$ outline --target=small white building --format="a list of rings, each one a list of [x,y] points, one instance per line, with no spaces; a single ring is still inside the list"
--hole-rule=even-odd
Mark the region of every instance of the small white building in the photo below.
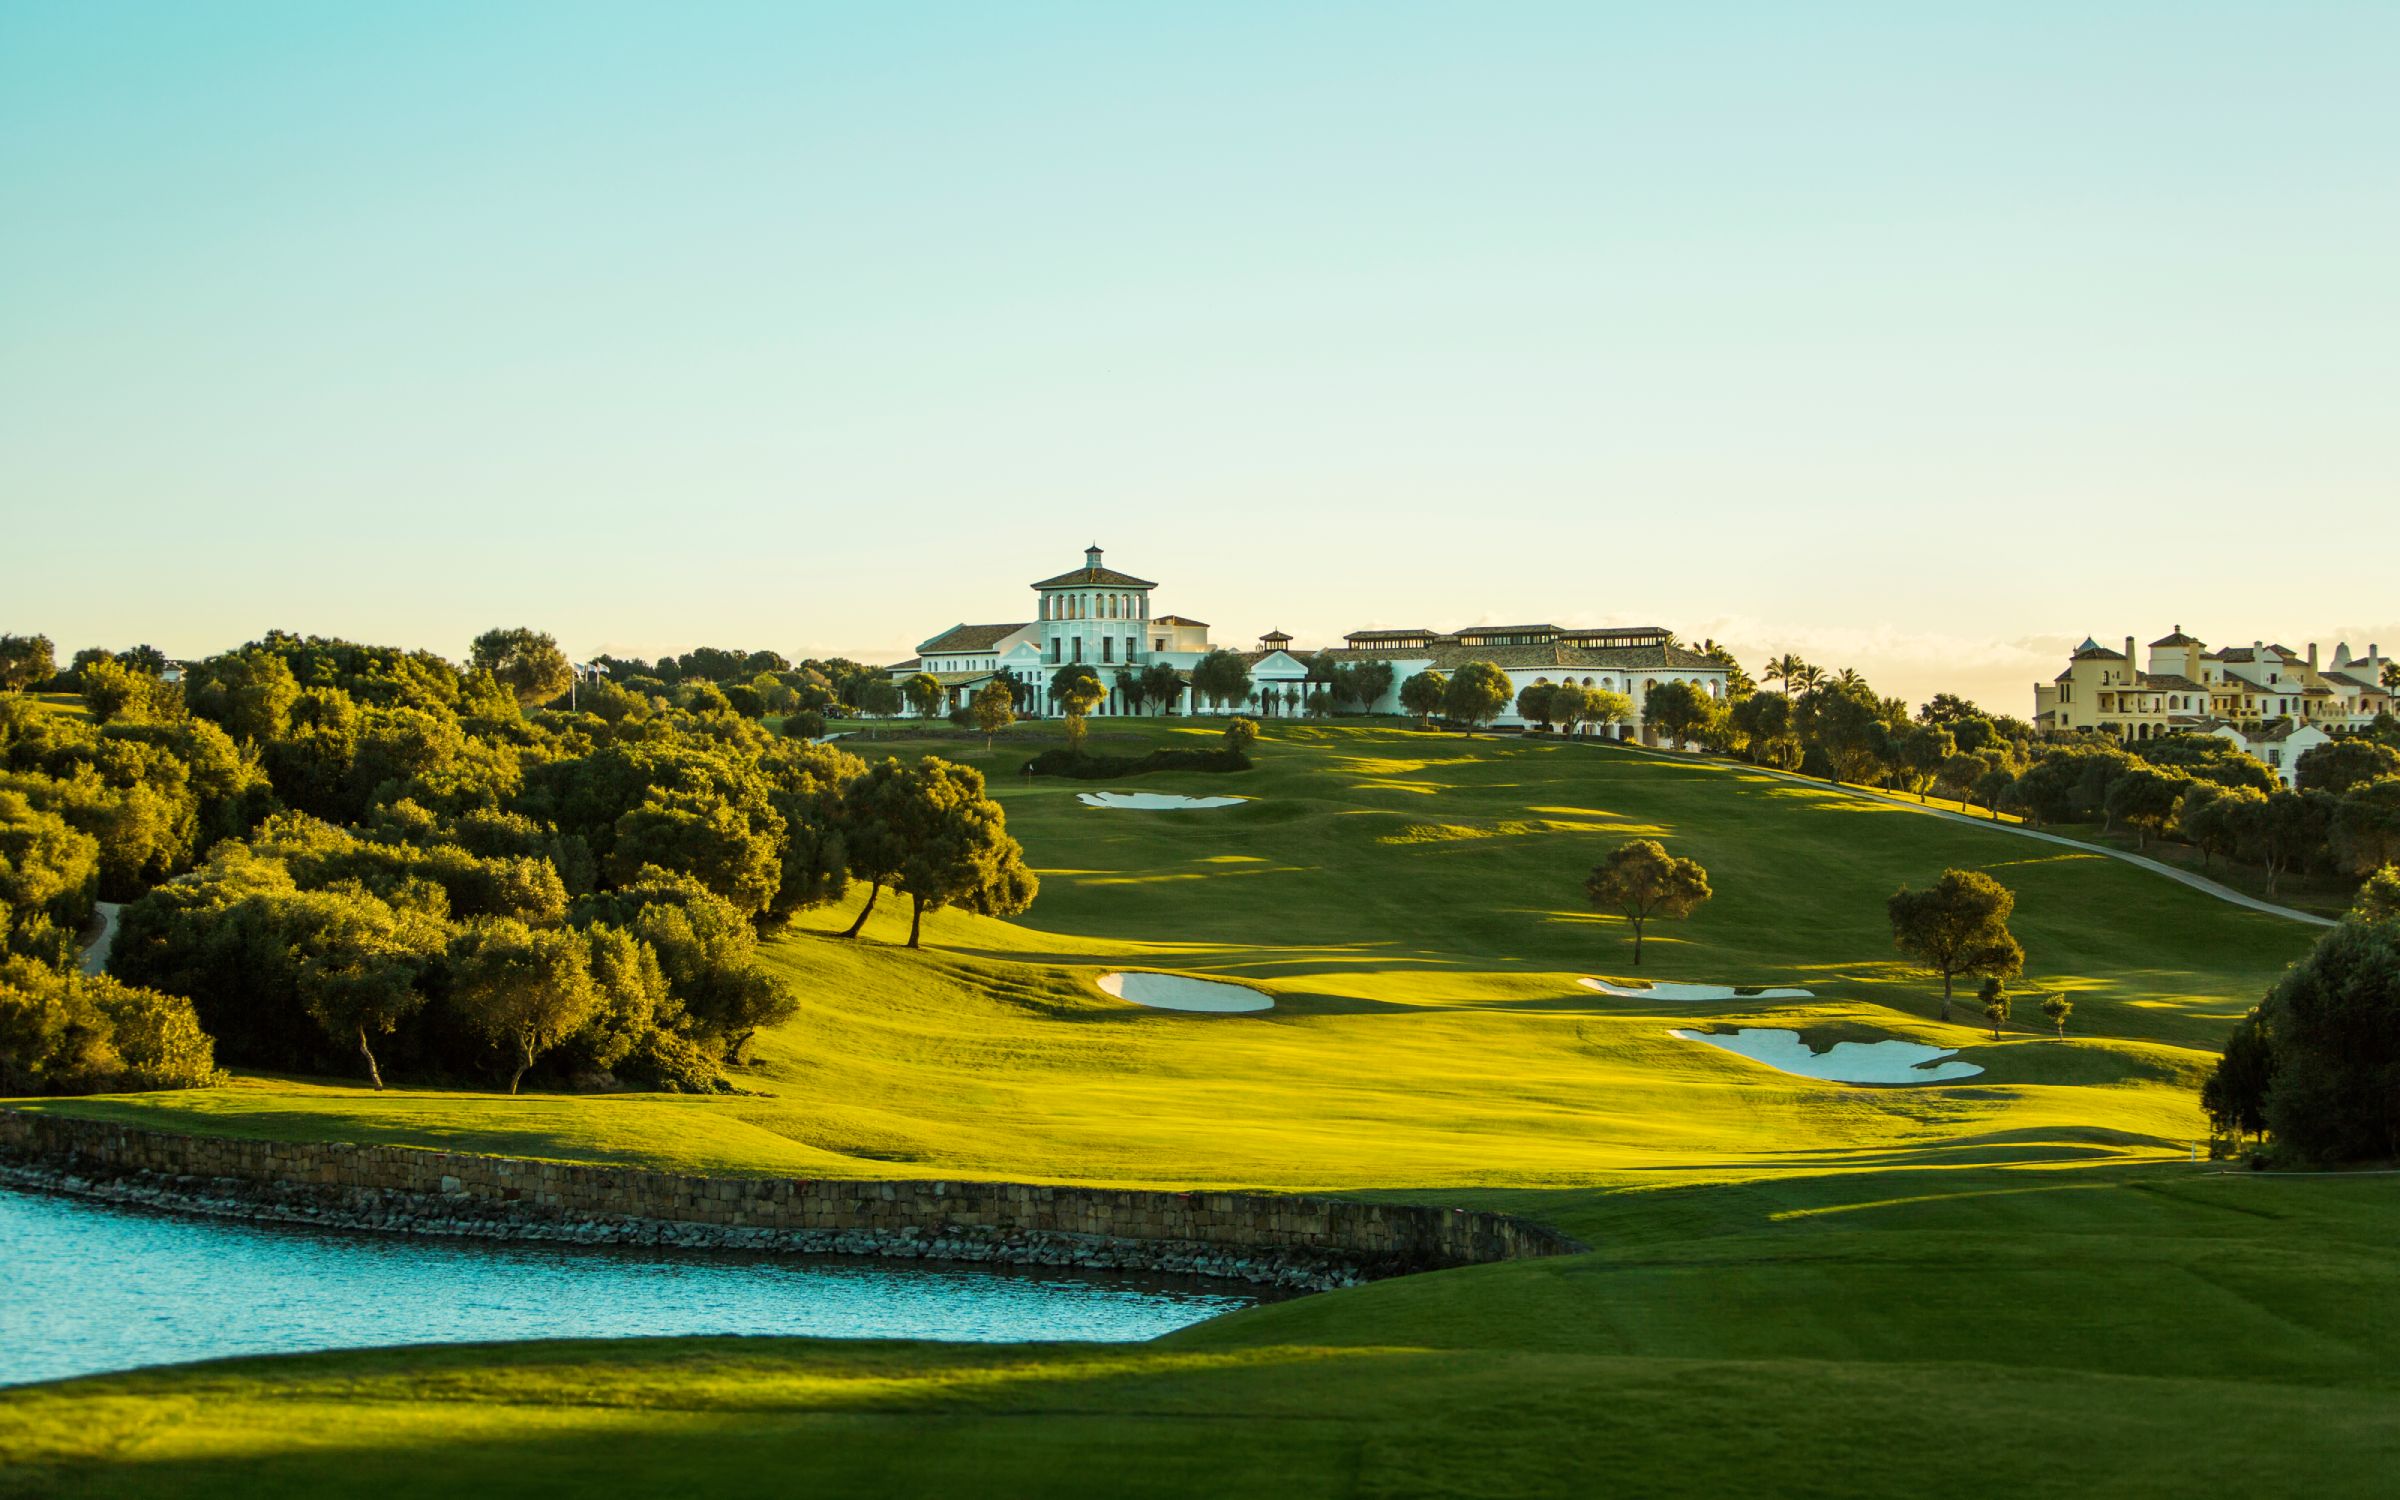
[[[1298,650],[1289,634],[1270,630],[1251,651],[1237,653],[1249,669],[1252,690],[1238,711],[1271,718],[1304,714],[1313,657],[1339,664],[1382,661],[1392,667],[1392,685],[1366,712],[1400,714],[1399,689],[1412,675],[1431,670],[1450,674],[1471,661],[1491,662],[1509,678],[1512,702],[1495,724],[1520,728],[1514,694],[1537,682],[1566,682],[1623,693],[1634,702],[1635,719],[1617,730],[1620,738],[1648,737],[1639,717],[1645,693],[1656,682],[1686,681],[1721,702],[1730,690],[1726,665],[1679,645],[1666,630],[1654,627],[1577,628],[1535,624],[1473,627],[1447,632],[1428,629],[1352,631],[1338,647]],[[962,707],[975,691],[1004,672],[1026,687],[1034,714],[1047,715],[1049,677],[1065,665],[1089,664],[1108,693],[1095,713],[1103,717],[1132,713],[1131,700],[1120,679],[1164,663],[1180,684],[1170,703],[1146,705],[1146,711],[1194,712],[1189,672],[1213,650],[1206,622],[1152,611],[1154,582],[1105,567],[1102,548],[1088,547],[1082,567],[1034,583],[1035,619],[1024,622],[957,624],[921,643],[916,656],[886,669],[897,682],[924,672],[942,685],[947,707]]]

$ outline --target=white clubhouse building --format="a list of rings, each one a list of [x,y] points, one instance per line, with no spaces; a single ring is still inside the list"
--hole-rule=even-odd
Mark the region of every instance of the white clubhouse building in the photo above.
[[[1030,621],[955,625],[921,642],[916,656],[887,668],[895,682],[927,674],[943,687],[946,706],[956,708],[1003,671],[1030,690],[1034,701],[1019,711],[1047,715],[1049,678],[1063,666],[1091,665],[1108,694],[1095,713],[1115,717],[1133,712],[1118,678],[1162,663],[1176,671],[1180,685],[1171,703],[1147,708],[1186,715],[1194,712],[1190,670],[1213,650],[1205,622],[1152,611],[1153,581],[1107,568],[1100,547],[1086,550],[1082,567],[1033,583],[1036,617]],[[1576,628],[1537,624],[1458,629],[1361,630],[1347,634],[1338,648],[1294,649],[1291,636],[1275,630],[1262,637],[1254,650],[1235,652],[1248,668],[1253,688],[1239,711],[1262,716],[1298,716],[1303,710],[1309,674],[1307,658],[1322,655],[1338,663],[1381,661],[1392,666],[1392,686],[1366,711],[1397,715],[1399,685],[1423,670],[1451,672],[1471,661],[1489,661],[1509,677],[1513,700],[1496,724],[1517,728],[1513,694],[1534,682],[1568,682],[1625,693],[1635,705],[1635,719],[1616,731],[1624,739],[1644,735],[1639,711],[1650,684],[1685,681],[1720,700],[1727,696],[1727,667],[1675,643],[1667,631],[1652,627]]]

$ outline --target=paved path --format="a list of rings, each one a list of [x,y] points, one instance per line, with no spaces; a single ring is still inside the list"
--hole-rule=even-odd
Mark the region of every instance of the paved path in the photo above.
[[[1668,759],[1779,778],[1814,788],[1881,802],[1909,811],[2118,860],[2164,877],[2225,902],[2268,915],[2326,928],[2337,925],[2335,920],[2271,903],[2235,890],[2184,869],[2151,858],[2013,824],[1933,807],[1893,793],[1824,781],[1794,773],[1729,761],[1706,760],[1694,755],[1619,743],[1618,747]]]
[[[118,903],[96,902],[95,909],[101,920],[101,930],[81,956],[80,972],[87,975],[97,975],[103,971],[117,932],[122,905]]]

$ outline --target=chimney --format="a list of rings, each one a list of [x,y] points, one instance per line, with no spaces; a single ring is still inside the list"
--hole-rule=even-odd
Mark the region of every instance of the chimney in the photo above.
[[[2308,643],[2306,660],[2310,670],[2313,674],[2318,669],[2318,644],[2313,641]]]
[[[2129,635],[2125,638],[2126,682],[2138,682],[2138,669],[2136,655],[2136,642],[2134,636]]]

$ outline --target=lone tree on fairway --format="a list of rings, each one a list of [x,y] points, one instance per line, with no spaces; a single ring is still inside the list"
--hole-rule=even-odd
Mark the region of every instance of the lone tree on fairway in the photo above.
[[[1429,727],[1433,715],[1441,711],[1446,698],[1448,678],[1439,671],[1428,670],[1414,674],[1401,684],[1399,695],[1402,708],[1419,719],[1421,727]]]
[[[1228,722],[1223,733],[1223,747],[1234,755],[1244,755],[1255,745],[1259,736],[1259,726],[1255,720],[1244,716],[1237,716]]]
[[[1065,715],[1068,747],[1072,754],[1081,755],[1087,730],[1086,718],[1103,701],[1106,692],[1091,665],[1078,663],[1062,667],[1053,676],[1051,687],[1051,702]]]
[[[2054,1026],[2057,1035],[2063,1038],[2064,1028],[2074,1006],[2064,992],[2054,992],[2043,1000],[2040,1005],[2041,1012]]]
[[[905,824],[898,830],[902,856],[892,883],[913,902],[908,948],[919,948],[923,914],[928,910],[957,905],[984,916],[1009,916],[1026,910],[1038,891],[1038,882],[1023,860],[1021,846],[1006,832],[1003,811],[985,792],[984,777],[974,769],[928,756],[906,774],[910,793],[900,802]]]
[[[1245,701],[1250,695],[1252,683],[1249,668],[1239,655],[1229,650],[1217,649],[1210,652],[1191,668],[1190,681],[1196,700],[1204,701],[1221,710],[1227,706]]]
[[[1510,706],[1512,697],[1509,680],[1499,667],[1489,661],[1473,661],[1463,665],[1445,686],[1443,709],[1449,719],[1464,726],[1464,731],[1471,736],[1476,729],[1496,718]]]
[[[1984,1015],[1992,1027],[1994,1040],[1999,1040],[2004,1026],[2010,1016],[2010,1003],[2004,982],[1998,976],[1987,976],[1980,987],[1978,996]]]
[[[987,751],[991,747],[994,735],[1012,726],[1016,720],[1013,693],[1007,684],[996,680],[988,683],[974,694],[968,706],[969,717],[974,726],[986,735]]]
[[[566,692],[572,680],[572,669],[551,635],[521,628],[495,629],[478,636],[471,645],[470,666],[491,672],[496,680],[510,690],[521,706],[532,707],[553,700]]]
[[[2013,894],[1985,873],[1950,869],[1931,887],[1919,892],[1903,886],[1887,903],[1896,948],[1916,959],[1928,972],[1943,978],[1943,1019],[1949,1019],[1955,977],[1966,973],[2010,978],[2022,972],[2025,952],[2006,926],[2014,904]]]
[[[1586,896],[1595,911],[1616,913],[1631,922],[1635,938],[1634,965],[1640,966],[1645,922],[1654,917],[1685,919],[1712,896],[1705,870],[1693,859],[1671,856],[1657,840],[1630,840],[1612,852],[1602,864],[1594,867],[1585,883]]]

